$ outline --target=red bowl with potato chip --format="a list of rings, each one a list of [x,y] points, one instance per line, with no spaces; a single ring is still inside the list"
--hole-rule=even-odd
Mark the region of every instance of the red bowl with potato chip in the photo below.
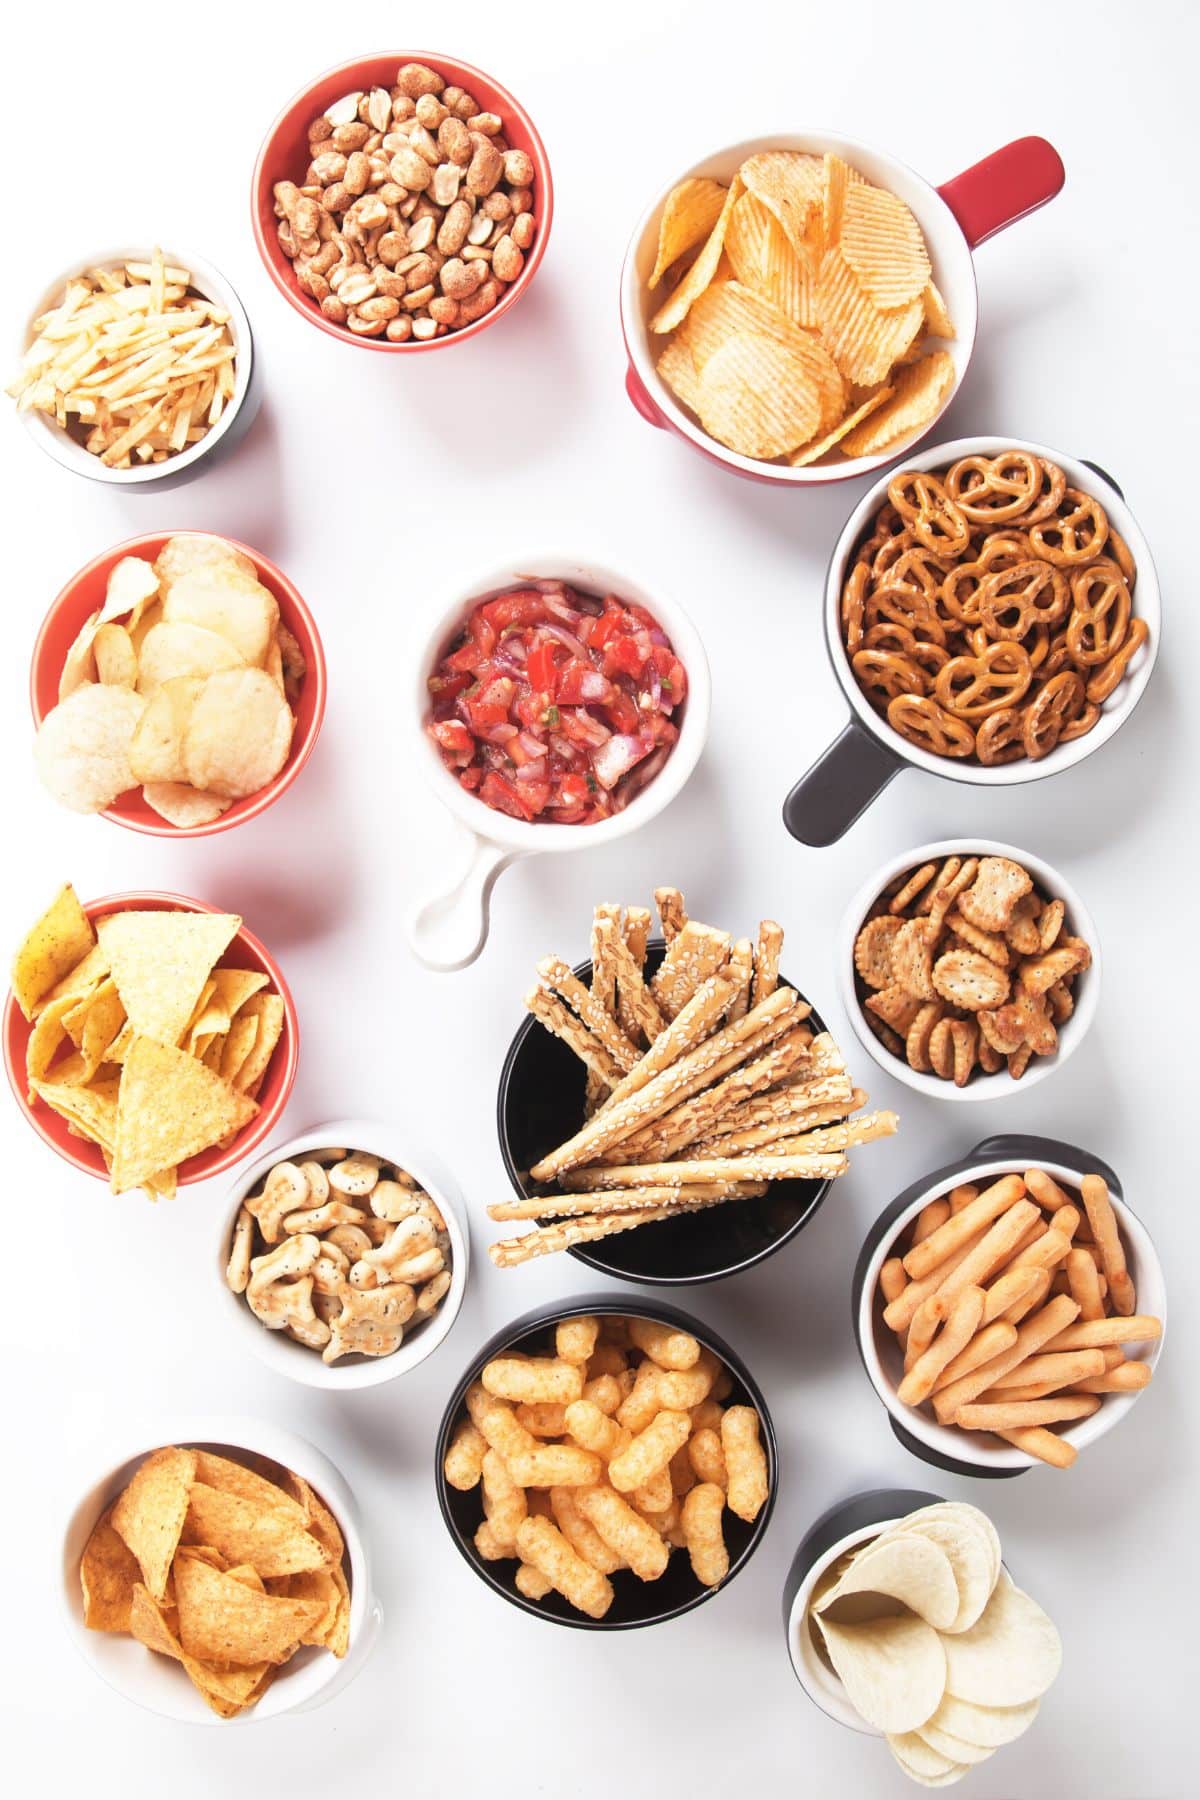
[[[294,95],[269,129],[258,156],[252,180],[251,209],[255,241],[270,278],[283,297],[306,320],[337,341],[379,352],[409,355],[473,339],[513,307],[532,282],[548,245],[554,206],[553,182],[547,153],[531,118],[511,93],[483,71],[439,52],[397,51],[351,60],[322,74]],[[475,322],[424,341],[391,342],[384,337],[360,336],[324,316],[319,306],[298,285],[293,265],[279,244],[274,198],[275,183],[286,180],[301,184],[310,159],[307,126],[328,107],[351,92],[394,86],[398,67],[411,62],[426,64],[448,84],[464,88],[480,102],[482,109],[499,114],[509,147],[525,151],[534,164],[533,203],[537,234],[525,255],[523,268],[495,306]]]
[[[283,1113],[295,1081],[299,1052],[299,1025],[293,998],[277,962],[259,939],[242,924],[215,966],[249,969],[263,973],[284,1004],[283,1024],[258,1094],[259,1111],[224,1148],[219,1144],[179,1164],[178,1185],[188,1185],[222,1174],[249,1155],[274,1129]],[[98,1146],[73,1133],[64,1118],[44,1104],[30,1101],[26,1080],[26,1052],[32,1029],[10,991],[6,999],[3,1019],[4,1063],[14,1098],[27,1121],[49,1147],[81,1173],[108,1182],[108,1172]],[[143,910],[217,914],[222,909],[185,896],[149,891],[111,895],[83,904],[83,910],[91,922],[114,913]]]
[[[100,815],[112,822],[144,834],[170,838],[197,838],[221,833],[262,814],[291,786],[311,755],[323,722],[328,687],[324,650],[312,613],[291,581],[261,553],[237,540],[216,534],[254,565],[258,579],[278,603],[280,623],[295,637],[306,665],[294,705],[295,726],[287,759],[275,778],[256,792],[234,802],[219,818],[202,824],[181,827],[170,823],[143,799],[140,787],[131,787]],[[132,537],[93,558],[66,583],[47,612],[35,643],[30,669],[30,701],[36,727],[58,703],[60,679],[69,649],[89,617],[103,606],[110,572],[125,557],[155,560],[169,539],[207,535],[185,531],[164,531]]]

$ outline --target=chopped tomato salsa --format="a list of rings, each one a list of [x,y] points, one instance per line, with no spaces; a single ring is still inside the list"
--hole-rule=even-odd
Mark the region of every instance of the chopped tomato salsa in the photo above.
[[[520,820],[589,825],[617,814],[659,772],[679,737],[679,717],[687,695],[687,674],[653,615],[638,605],[584,592],[559,581],[535,581],[476,604],[428,680],[432,709],[427,727],[448,769],[485,803]]]

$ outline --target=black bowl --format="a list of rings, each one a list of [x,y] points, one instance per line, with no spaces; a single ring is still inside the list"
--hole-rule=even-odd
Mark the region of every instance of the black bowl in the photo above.
[[[830,1189],[830,1180],[794,1179],[771,1183],[762,1197],[734,1202],[617,1234],[594,1245],[575,1246],[569,1253],[590,1268],[621,1280],[678,1287],[723,1278],[751,1267],[777,1251],[813,1217]],[[501,1153],[513,1190],[523,1199],[550,1193],[553,1187],[531,1181],[528,1169],[580,1127],[585,1117],[586,1070],[573,1051],[528,1015],[513,1039],[500,1078],[497,1119]],[[663,940],[654,940],[647,950],[647,972],[655,972],[666,950]],[[573,971],[580,980],[590,984],[592,964],[586,961]],[[827,1029],[815,1011],[808,1018],[815,1034]]]
[[[525,1314],[494,1335],[477,1354],[454,1389],[442,1419],[435,1448],[435,1479],[440,1510],[455,1544],[474,1572],[505,1600],[536,1617],[583,1630],[620,1630],[660,1623],[691,1611],[724,1589],[749,1560],[765,1534],[774,1506],[778,1483],[777,1439],[762,1391],[740,1358],[712,1329],[687,1313],[659,1303],[634,1306],[608,1296],[579,1296],[568,1306],[543,1307]],[[581,1314],[636,1316],[662,1322],[691,1333],[723,1362],[734,1383],[726,1404],[749,1404],[757,1410],[767,1465],[768,1497],[756,1520],[749,1524],[726,1510],[723,1528],[731,1566],[720,1589],[705,1588],[696,1579],[685,1551],[676,1551],[659,1580],[644,1582],[627,1569],[613,1575],[614,1601],[605,1617],[597,1621],[576,1610],[555,1591],[539,1602],[529,1600],[514,1588],[516,1561],[486,1562],[477,1552],[472,1539],[484,1516],[479,1487],[464,1493],[449,1486],[442,1467],[453,1432],[465,1415],[465,1392],[491,1358],[508,1352],[546,1350],[558,1322]]]

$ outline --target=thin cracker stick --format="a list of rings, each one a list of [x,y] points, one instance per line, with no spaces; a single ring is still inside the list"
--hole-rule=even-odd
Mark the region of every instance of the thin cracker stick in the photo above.
[[[488,1254],[494,1265],[501,1268],[514,1267],[540,1256],[571,1248],[576,1244],[595,1241],[644,1224],[660,1221],[672,1216],[667,1209],[650,1209],[607,1216],[586,1215],[580,1218],[537,1228],[519,1237],[495,1242],[488,1247]]]
[[[815,1152],[840,1151],[895,1134],[898,1127],[898,1116],[890,1111],[880,1111],[849,1121],[832,1123],[828,1126],[795,1135],[780,1135],[769,1141],[769,1147],[763,1152],[777,1156],[797,1156]],[[721,1146],[704,1152],[704,1156],[728,1157],[754,1150],[756,1146],[743,1144],[738,1138],[760,1134],[735,1134],[734,1139],[719,1140]]]
[[[880,1289],[887,1301],[896,1300],[908,1284],[902,1265],[898,1257],[893,1257],[884,1262],[880,1272],[879,1281]]]
[[[796,1006],[785,1017],[785,1035],[760,1033],[744,1058],[736,1055],[723,1058],[712,1085],[689,1097],[627,1142],[625,1159],[664,1160],[696,1145],[701,1139],[723,1134],[724,1120],[746,1097],[769,1087],[785,1075],[813,1066],[807,1031],[790,1029],[795,1017],[808,1007]],[[773,1005],[782,990],[763,1005]],[[827,1097],[829,1089],[821,1088],[820,1097]]]
[[[934,1384],[934,1394],[1000,1355],[1016,1343],[1016,1327],[1007,1321],[997,1320],[983,1326],[967,1346],[949,1363],[944,1367]]]
[[[785,1083],[741,1103],[727,1114],[723,1123],[722,1135],[780,1125],[793,1132],[804,1129],[809,1114],[821,1109],[814,1107],[807,1091],[807,1081],[811,1073],[802,1066],[798,1074]],[[859,1111],[869,1097],[864,1090],[851,1088],[846,1113]],[[807,1121],[814,1125],[833,1121],[814,1117]]]
[[[690,1053],[708,1038],[725,1012],[736,990],[734,979],[720,972],[708,978],[639,1059],[614,1091],[612,1101],[616,1104],[648,1085],[657,1075]]]
[[[993,1431],[1017,1429],[1071,1421],[1086,1417],[1098,1410],[1101,1402],[1097,1396],[1082,1395],[1075,1397],[1067,1396],[1002,1404],[970,1404],[959,1409],[953,1421],[963,1429]]]
[[[586,987],[561,958],[545,957],[537,964],[537,972],[544,986],[570,1006],[625,1074],[638,1062],[640,1053],[636,1045],[627,1037],[601,999]]]
[[[912,1244],[920,1243],[947,1221],[950,1216],[950,1204],[947,1197],[928,1202],[920,1211],[913,1227]]]
[[[937,1297],[937,1302],[946,1319],[943,1329],[905,1375],[898,1389],[898,1397],[903,1404],[917,1406],[929,1397],[939,1376],[947,1365],[968,1346],[977,1331],[983,1313],[984,1293],[979,1287],[967,1286],[957,1297],[947,1314],[946,1302]]]
[[[933,1397],[934,1409],[940,1422],[945,1423],[952,1419],[961,1405],[968,1404],[1035,1353],[1045,1348],[1050,1339],[1072,1322],[1079,1309],[1067,1296],[1057,1296],[1019,1328],[1015,1341],[1008,1350],[947,1386]]]
[[[944,1305],[935,1294],[928,1297],[917,1310],[907,1333],[904,1348],[904,1368],[906,1375],[930,1347],[939,1328],[945,1321],[946,1314]]]
[[[563,1184],[572,1191],[614,1188],[629,1185],[664,1185],[681,1186],[718,1180],[829,1179],[845,1172],[848,1166],[846,1157],[834,1154],[806,1154],[793,1156],[748,1156],[738,1158],[669,1162],[640,1165],[573,1168],[562,1174]]]
[[[1107,1347],[1130,1342],[1153,1341],[1161,1337],[1161,1322],[1156,1318],[1144,1315],[1115,1316],[1093,1321],[1068,1324],[1045,1348],[1052,1351]]]
[[[626,911],[621,934],[630,959],[640,974],[644,972],[651,921],[650,909],[639,906],[629,906]],[[636,1043],[642,1033],[639,1016],[625,994],[617,990],[617,1015],[622,1028]]]
[[[1023,1380],[1019,1383],[1005,1383],[984,1391],[981,1399],[998,1403],[1018,1399],[1024,1400],[1040,1398],[1092,1376],[1100,1376],[1106,1373],[1103,1354],[1099,1349],[1072,1352],[1052,1353],[1031,1357],[1022,1369]]]
[[[543,1026],[564,1041],[572,1051],[611,1088],[621,1079],[621,1070],[606,1050],[593,1035],[558,998],[541,988],[535,988],[525,996],[525,1006]]]
[[[759,926],[754,955],[754,977],[751,1003],[757,1004],[774,992],[778,983],[779,965],[784,938],[783,928],[774,920],[762,919]]]
[[[693,1153],[697,1155],[725,1155],[765,1147],[805,1133],[820,1126],[837,1124],[856,1109],[854,1102],[856,1090],[845,1091],[850,1085],[843,1076],[827,1077],[829,1092],[843,1096],[796,1113],[790,1121],[782,1121],[748,1130],[731,1132],[699,1140],[695,1144]]]
[[[734,943],[730,955],[728,967],[729,973],[736,976],[740,984],[740,988],[731,1004],[727,1014],[727,1022],[731,1023],[742,1017],[749,1008],[750,998],[750,989],[754,974],[754,959],[753,946],[749,938],[741,938]]]
[[[1041,1307],[1050,1292],[1052,1281],[1051,1273],[1046,1270],[1034,1271],[1036,1281],[1023,1296],[1008,1306],[1002,1316],[1007,1321],[1018,1326],[1021,1321]]]
[[[1135,1312],[1135,1296],[1133,1284],[1129,1277],[1118,1225],[1106,1182],[1098,1175],[1090,1174],[1083,1177],[1080,1190],[1093,1237],[1100,1251],[1103,1271],[1108,1281],[1110,1299],[1116,1312],[1127,1317]]]
[[[953,1214],[946,1223],[919,1244],[913,1246],[903,1258],[906,1270],[913,1279],[919,1279],[930,1273],[940,1261],[955,1250],[980,1227],[990,1225],[992,1221],[1022,1200],[1025,1186],[1015,1175],[1001,1178],[959,1212]],[[1021,1217],[1036,1220],[1036,1208],[1032,1207]]]
[[[1065,1273],[1069,1291],[1080,1306],[1080,1318],[1085,1322],[1103,1318],[1106,1312],[1100,1284],[1101,1278],[1092,1257],[1084,1250],[1074,1247],[1066,1258]]]
[[[910,1280],[900,1295],[885,1307],[883,1315],[885,1323],[895,1332],[907,1330],[918,1307],[930,1294],[935,1293],[946,1277],[955,1271],[983,1238],[985,1230],[981,1229],[965,1245],[942,1263],[929,1275],[917,1280]]]
[[[608,940],[601,937],[596,927],[603,919],[619,924],[620,908],[612,903],[601,903],[594,908],[591,936],[591,958],[592,964],[591,991],[602,1006],[613,1014],[617,1009],[616,971],[608,951]],[[585,1116],[590,1118],[602,1103],[611,1088],[589,1067],[585,1092]],[[622,1028],[636,1044],[638,1034],[623,1024]]]
[[[671,943],[651,983],[651,990],[660,1009],[668,1020],[675,1018],[706,980],[724,966],[728,959],[730,944],[729,934],[690,920]]]
[[[1056,1468],[1066,1469],[1072,1466],[1078,1454],[1075,1446],[1043,1427],[1023,1427],[998,1431],[996,1435],[1016,1448]]]
[[[673,1205],[680,1195],[677,1188],[644,1186],[608,1192],[559,1193],[517,1201],[490,1203],[487,1208],[488,1216],[499,1222],[513,1222],[528,1219],[549,1219],[603,1211],[635,1210]],[[696,1197],[719,1199],[742,1196],[741,1189],[750,1185],[760,1190],[762,1185],[722,1182],[699,1186]]]
[[[1037,1216],[1033,1202],[1021,1201],[995,1220],[976,1247],[961,1265],[946,1277],[936,1290],[948,1301],[968,1286],[984,1283],[1007,1264],[1015,1245],[1027,1228],[1031,1216]]]
[[[1071,1391],[1097,1394],[1137,1392],[1150,1384],[1153,1372],[1149,1365],[1141,1361],[1127,1360],[1117,1367],[1094,1377],[1082,1379],[1073,1384]]]
[[[1038,1290],[1040,1285],[1038,1270],[1029,1268],[1005,1270],[987,1286],[985,1297],[984,1325],[1007,1315],[1008,1309]]]
[[[606,919],[595,922],[594,935],[602,958],[612,966],[617,988],[617,1010],[652,1044],[665,1027],[666,1022],[643,979],[642,974],[616,924]]]
[[[1069,1196],[1047,1173],[1037,1169],[1026,1170],[1023,1178],[1028,1191],[1032,1193],[1044,1210],[1053,1211],[1069,1203]]]
[[[949,1197],[951,1215],[956,1215],[961,1212],[979,1196],[980,1190],[975,1184],[960,1184],[951,1190]]]
[[[682,893],[677,888],[661,887],[654,890],[654,898],[659,914],[665,940],[668,946],[689,922]]]

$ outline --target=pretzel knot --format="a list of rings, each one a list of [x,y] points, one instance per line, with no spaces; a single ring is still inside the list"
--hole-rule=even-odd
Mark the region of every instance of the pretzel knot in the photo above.
[[[1143,619],[1135,618],[1130,621],[1128,632],[1124,642],[1112,657],[1088,681],[1086,691],[1087,700],[1097,706],[1102,704],[1112,693],[1123,678],[1129,663],[1148,638],[1148,627]]]
[[[1060,503],[1052,515],[1032,526],[1029,533],[1030,541],[1036,555],[1061,567],[1084,564],[1101,555],[1108,535],[1108,521],[1103,509],[1097,501],[1080,490],[1066,487]]]
[[[1131,612],[1131,598],[1124,578],[1117,564],[1108,558],[1101,558],[1072,576],[1070,586],[1074,607],[1067,630],[1067,640],[1072,662],[1088,669],[1106,663],[1120,648],[1126,638]]]
[[[1043,473],[1039,460],[1030,453],[1012,450],[994,457],[969,456],[952,465],[946,476],[947,491],[967,520],[978,525],[997,524],[1012,520],[1028,512],[1043,488]]]
[[[932,684],[930,678],[918,665],[907,656],[893,651],[865,648],[856,653],[852,660],[855,675],[870,697],[876,693],[890,701],[900,695],[928,695]]]
[[[934,697],[941,707],[961,720],[976,720],[1013,705],[1025,695],[1032,681],[1033,671],[1029,653],[1017,642],[1001,641],[991,644],[981,656],[955,656],[939,671],[934,684]]]
[[[929,551],[955,556],[966,550],[970,539],[970,529],[967,518],[951,497],[942,481],[937,476],[911,471],[902,471],[892,478],[888,490],[892,504],[920,543]]]
[[[1036,624],[1055,625],[1062,621],[1070,610],[1071,592],[1066,576],[1051,564],[1029,559],[985,576],[976,599],[980,620],[993,640],[1023,640]]]
[[[1023,739],[1023,708],[1009,707],[989,715],[980,726],[976,738],[976,755],[985,766],[998,766],[1023,758],[1026,754]]]
[[[1041,759],[1057,746],[1064,729],[1084,703],[1084,688],[1082,678],[1073,670],[1064,670],[1048,681],[1024,710],[1022,736],[1026,755],[1032,760]]]
[[[888,704],[887,721],[903,736],[918,747],[937,755],[958,758],[970,757],[975,748],[975,733],[970,727],[927,697],[912,695],[900,695]]]
[[[942,646],[946,644],[946,631],[933,604],[920,588],[904,583],[890,581],[873,593],[867,601],[864,615],[868,627],[885,619],[904,626],[915,635]]]

